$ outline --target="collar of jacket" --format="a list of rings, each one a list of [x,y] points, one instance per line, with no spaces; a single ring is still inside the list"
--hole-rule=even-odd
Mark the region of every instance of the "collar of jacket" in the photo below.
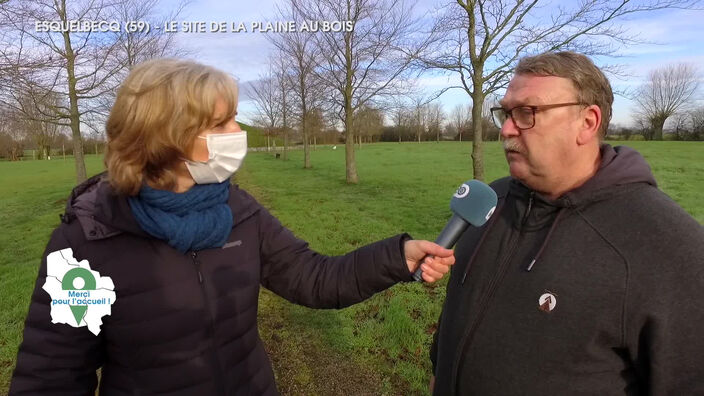
[[[107,179],[107,171],[90,178],[72,190],[66,205],[65,214],[61,217],[63,222],[69,222],[75,218],[81,225],[86,240],[96,240],[108,238],[123,233],[129,233],[144,237],[151,237],[141,229],[130,208],[126,196],[118,194],[111,187]],[[254,199],[237,185],[232,185],[228,202],[233,214],[233,227],[255,214],[260,208]]]

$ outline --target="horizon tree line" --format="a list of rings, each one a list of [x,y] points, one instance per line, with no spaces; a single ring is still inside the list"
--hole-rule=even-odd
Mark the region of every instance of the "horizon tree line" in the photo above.
[[[373,141],[390,123],[421,141],[430,133],[437,140],[454,130],[459,141],[472,141],[473,178],[484,179],[482,140],[496,138],[486,114],[487,103],[506,86],[519,57],[547,51],[572,50],[594,56],[614,56],[623,46],[643,42],[619,23],[629,16],[658,10],[693,8],[699,0],[645,0],[641,2],[597,0],[548,9],[540,7],[541,1],[449,0],[425,16],[418,16],[413,4],[400,0],[284,0],[274,13],[281,20],[342,20],[354,22],[352,31],[298,32],[266,36],[276,49],[267,72],[250,85],[258,110],[256,121],[266,135],[281,134],[283,139],[283,158],[287,158],[290,134],[300,133],[304,149],[303,168],[313,167],[311,152],[321,131],[339,130],[345,142],[346,182],[359,183],[354,151],[365,141]],[[184,10],[183,3],[166,15],[157,13],[159,0],[140,1],[136,0],[76,0],[20,0],[5,3],[0,11],[0,105],[4,113],[35,124],[32,128],[49,135],[70,130],[76,162],[77,182],[86,178],[82,142],[85,128],[99,134],[119,83],[136,63],[155,57],[188,55],[170,36],[157,31],[124,33],[39,33],[32,30],[34,20],[68,20],[76,18],[161,21],[174,18]],[[694,66],[677,66],[675,70],[655,70],[634,98],[640,106],[639,121],[647,139],[662,139],[662,130],[669,119],[678,132],[697,125],[698,117],[684,117],[696,96],[698,76]],[[417,97],[417,77],[430,71],[458,75],[462,84],[448,87],[426,97]],[[467,115],[454,108],[448,115],[434,100],[448,89],[462,89],[467,95]]]

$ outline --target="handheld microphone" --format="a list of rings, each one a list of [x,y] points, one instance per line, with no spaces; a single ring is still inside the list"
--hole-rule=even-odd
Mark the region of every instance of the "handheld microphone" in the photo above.
[[[461,235],[470,224],[476,227],[483,226],[493,214],[496,208],[497,202],[497,196],[494,190],[486,184],[477,180],[469,180],[461,185],[451,199],[450,206],[453,215],[448,222],[435,241],[436,244],[448,249],[453,247]],[[419,267],[412,276],[417,281],[422,281],[422,271]]]

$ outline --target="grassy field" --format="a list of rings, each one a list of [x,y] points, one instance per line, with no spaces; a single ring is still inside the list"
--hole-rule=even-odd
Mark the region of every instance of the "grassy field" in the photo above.
[[[340,254],[375,240],[405,231],[417,238],[434,239],[450,216],[448,207],[449,199],[458,184],[469,178],[471,145],[454,143],[391,143],[365,146],[357,152],[358,169],[362,183],[356,187],[344,184],[344,151],[326,149],[313,153],[313,169],[301,170],[302,152],[293,153],[292,160],[286,163],[265,155],[248,157],[245,171],[238,175],[238,181],[248,188],[299,236],[309,241],[312,247],[328,254]],[[314,337],[318,348],[329,348],[365,367],[373,367],[382,374],[380,392],[369,394],[424,394],[430,371],[428,349],[444,296],[444,282],[436,286],[400,285],[361,304],[341,311],[316,311],[266,298],[262,305],[262,316],[266,318],[269,305],[286,315],[288,326],[298,330],[289,334],[294,351],[307,342],[305,337]],[[647,158],[661,187],[703,224],[704,208],[699,197],[704,188],[704,143],[672,143],[627,142]],[[498,142],[486,144],[486,179],[491,180],[507,175],[508,170]],[[292,356],[296,367],[310,374],[303,376],[302,383],[315,377],[316,367],[310,367],[298,354],[282,352]],[[286,339],[272,338],[276,345],[286,344]],[[277,308],[285,303],[286,309]]]
[[[457,185],[470,177],[470,143],[443,143],[395,143],[366,145],[356,152],[361,184],[352,187],[344,183],[344,150],[321,147],[312,154],[313,169],[302,170],[302,151],[291,151],[291,160],[285,162],[263,153],[249,155],[235,181],[251,192],[300,237],[310,242],[311,247],[325,254],[340,254],[376,240],[407,231],[416,238],[434,239],[449,216],[449,199]],[[375,385],[367,394],[423,394],[429,374],[428,348],[444,295],[444,285],[434,286],[414,284],[399,285],[359,305],[340,311],[316,311],[288,304],[268,293],[263,293],[261,301],[262,335],[270,346],[282,394],[314,394],[316,389],[334,386],[346,389],[344,384],[332,384],[329,379],[352,367],[362,368],[363,372],[350,374],[351,379],[369,377]],[[56,225],[74,181],[72,161],[0,162],[0,219],[6,227],[0,238],[0,395],[7,389],[39,260],[49,235]],[[703,224],[704,208],[699,197],[704,190],[704,144],[684,142],[625,142],[643,153],[650,163],[661,188]],[[506,175],[507,168],[498,143],[488,143],[486,147],[486,178],[490,180]],[[87,159],[88,172],[93,175],[102,169],[101,159],[93,156]],[[328,361],[328,367],[320,367],[320,359],[330,356],[331,352],[345,368],[335,371],[336,360]],[[305,351],[321,351],[319,358]]]

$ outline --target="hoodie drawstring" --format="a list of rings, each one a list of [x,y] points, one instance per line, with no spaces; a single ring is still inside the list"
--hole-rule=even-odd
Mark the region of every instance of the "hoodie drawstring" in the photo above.
[[[552,224],[546,237],[537,253],[528,266],[525,271],[530,272],[536,262],[540,257],[558,224],[563,213],[565,212],[564,208],[560,208],[556,216],[555,220]]]

